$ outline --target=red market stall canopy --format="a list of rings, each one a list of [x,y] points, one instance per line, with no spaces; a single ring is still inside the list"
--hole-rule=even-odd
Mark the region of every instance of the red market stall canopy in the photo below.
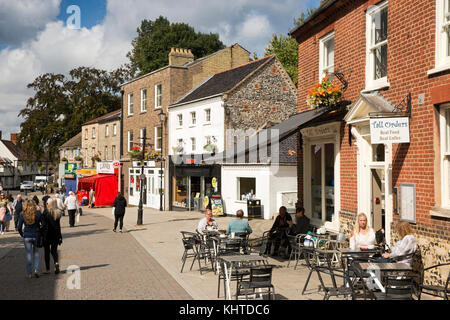
[[[118,191],[118,180],[117,176],[109,174],[100,174],[96,175],[86,177],[79,178],[78,183],[78,190],[84,190],[88,191],[93,187],[95,194],[95,199],[94,203],[96,207],[107,206],[112,206],[117,195]]]

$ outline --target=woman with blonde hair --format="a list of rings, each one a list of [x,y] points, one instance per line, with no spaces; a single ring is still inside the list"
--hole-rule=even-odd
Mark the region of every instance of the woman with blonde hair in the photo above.
[[[383,253],[381,258],[379,258],[379,261],[384,262],[395,262],[406,263],[411,265],[413,253],[417,250],[417,243],[413,233],[413,229],[409,223],[405,221],[399,221],[396,225],[396,231],[400,238],[400,239],[389,253]]]
[[[376,237],[374,229],[368,226],[367,221],[367,216],[363,213],[359,213],[356,219],[354,229],[351,236],[350,241],[350,248],[353,250],[362,248],[366,248],[373,247],[376,242]]]
[[[31,200],[26,200],[23,209],[22,213],[19,218],[18,225],[18,229],[19,233],[24,239],[24,243],[26,255],[26,265],[27,277],[30,278],[32,277],[32,265],[33,267],[35,278],[39,278],[39,249],[37,246],[36,240],[38,232],[40,232],[40,227],[45,228],[45,221],[42,217],[40,211],[37,210],[35,203]],[[25,223],[24,229],[22,232],[22,228]],[[34,264],[33,261],[33,256],[34,258]]]
[[[62,244],[62,239],[60,221],[61,215],[60,211],[57,207],[57,200],[54,198],[49,198],[47,201],[47,205],[43,213],[45,221],[47,225],[47,230],[46,237],[44,243],[45,260],[46,270],[44,273],[50,273],[50,252],[52,256],[54,263],[55,274],[59,274],[60,270],[59,267],[58,254],[57,250],[58,246]]]

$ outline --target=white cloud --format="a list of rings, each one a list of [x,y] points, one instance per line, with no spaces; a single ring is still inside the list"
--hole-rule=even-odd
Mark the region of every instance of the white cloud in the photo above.
[[[0,51],[0,110],[4,116],[0,117],[0,127],[5,138],[5,133],[18,131],[21,119],[17,118],[19,111],[25,107],[27,99],[34,94],[26,86],[34,80],[38,75],[49,72],[65,74],[72,69],[79,66],[88,66],[111,70],[127,62],[126,54],[131,48],[131,41],[136,35],[136,30],[143,19],[153,20],[162,15],[172,22],[184,22],[195,28],[196,31],[218,33],[226,46],[237,42],[251,52],[256,52],[261,56],[273,33],[287,33],[292,27],[292,22],[307,5],[297,0],[283,0],[279,1],[265,0],[256,1],[244,0],[223,1],[215,0],[207,1],[199,0],[185,1],[151,0],[136,0],[132,2],[120,0],[108,0],[106,14],[102,24],[88,29],[84,28],[77,30],[67,28],[62,21],[55,21],[59,11],[60,0],[22,0],[16,1],[0,0],[0,41],[16,44],[15,48],[8,47]]]
[[[54,21],[59,13],[60,0],[17,0],[13,1],[9,0],[0,0],[0,44],[13,45],[19,45],[26,41],[35,37],[39,31],[43,31],[48,21]]]

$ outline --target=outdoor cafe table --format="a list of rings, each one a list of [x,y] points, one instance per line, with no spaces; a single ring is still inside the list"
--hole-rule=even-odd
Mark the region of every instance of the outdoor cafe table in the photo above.
[[[224,263],[224,273],[226,280],[226,292],[227,290],[226,298],[231,301],[231,290],[230,285],[233,266],[244,263],[249,264],[267,264],[267,259],[261,256],[257,255],[248,255],[241,254],[237,255],[231,255],[221,256],[220,258]]]
[[[376,273],[377,272],[408,272],[412,270],[412,268],[409,264],[403,263],[393,263],[361,262],[356,264],[361,271],[366,272],[371,276],[371,280],[373,280],[377,287],[385,294],[385,289]]]

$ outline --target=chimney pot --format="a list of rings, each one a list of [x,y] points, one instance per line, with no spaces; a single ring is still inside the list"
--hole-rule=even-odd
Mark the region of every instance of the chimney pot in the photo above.
[[[17,134],[15,134],[11,133],[10,135],[10,139],[16,146],[17,144]]]

